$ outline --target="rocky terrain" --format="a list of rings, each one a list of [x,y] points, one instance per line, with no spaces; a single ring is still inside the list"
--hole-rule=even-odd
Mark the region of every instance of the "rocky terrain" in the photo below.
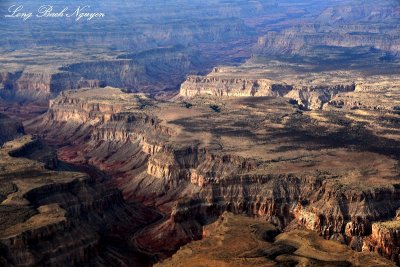
[[[335,70],[356,69],[370,65],[372,55],[379,64],[373,64],[373,70],[382,69],[393,74],[398,73],[398,29],[399,15],[397,2],[393,0],[377,4],[371,1],[360,3],[351,0],[331,1],[323,4],[318,1],[299,2],[287,1],[272,2],[256,1],[196,1],[190,4],[185,1],[168,1],[149,3],[145,1],[136,1],[115,6],[109,3],[95,3],[70,0],[69,8],[89,3],[93,10],[107,11],[107,16],[101,19],[76,23],[73,18],[67,19],[50,18],[46,19],[33,18],[26,22],[16,18],[4,18],[10,5],[8,1],[0,3],[0,25],[4,29],[0,34],[0,96],[7,99],[37,101],[55,97],[60,91],[80,88],[110,86],[119,87],[132,91],[142,91],[154,94],[170,94],[164,92],[178,89],[188,74],[205,74],[217,65],[235,65],[253,56],[255,63],[266,64],[276,57],[294,60],[299,68],[306,64],[306,68],[334,66]],[[24,9],[36,10],[40,4],[35,1],[24,1]],[[348,77],[345,86],[358,77],[357,73]],[[276,80],[267,75],[259,79],[270,79],[282,84],[283,79]],[[54,9],[63,8],[61,3],[55,4]],[[277,72],[281,71],[284,66],[279,66]],[[326,78],[335,73],[326,73]],[[158,11],[157,19],[152,15]],[[327,86],[326,82],[317,86]],[[304,68],[296,72],[301,74]]]
[[[245,1],[217,0],[195,1],[138,1],[116,4],[104,0],[91,7],[108,12],[103,20],[83,21],[32,18],[29,22],[4,17],[10,2],[0,2],[0,251],[0,266],[150,266],[156,262],[161,266],[250,266],[386,266],[400,263],[400,155],[400,107],[399,2],[392,0],[382,2],[345,0],[321,1]],[[30,0],[23,4],[36,9],[38,2]],[[71,0],[71,6],[88,2]]]
[[[398,100],[398,94],[400,66],[398,40],[399,11],[398,4],[390,1],[378,5],[371,1],[366,1],[361,5],[357,6],[350,2],[346,2],[339,6],[332,5],[315,10],[314,3],[310,2],[304,7],[309,13],[279,20],[264,27],[258,41],[253,48],[251,57],[245,63],[238,66],[218,66],[205,76],[190,75],[180,87],[180,95],[184,97],[199,95],[230,96],[282,96],[291,98],[305,109],[320,109],[329,104],[340,106],[357,107],[364,104],[371,108],[393,108],[396,102],[385,100],[393,96]]]
[[[196,3],[189,5],[183,1],[165,3],[138,1],[131,3],[121,3],[117,6],[111,3],[92,3],[92,1],[74,1],[67,2],[70,9],[88,4],[91,10],[107,11],[107,16],[103,19],[77,22],[72,19],[49,18],[43,19],[33,18],[28,21],[4,17],[12,3],[3,1],[0,5],[1,46],[0,53],[0,97],[13,100],[46,101],[64,90],[94,87],[111,86],[124,88],[131,91],[144,91],[155,94],[161,91],[176,90],[189,73],[203,73],[210,70],[217,62],[234,63],[250,56],[249,49],[257,37],[239,16],[242,8],[246,8],[247,3],[240,3],[239,10],[224,3]],[[40,2],[24,0],[24,10],[37,10],[40,6]],[[63,3],[54,3],[54,9],[64,8]],[[154,12],[158,12],[158,16],[154,18]]]
[[[123,198],[121,192],[106,185],[103,177],[95,175],[95,171],[91,176],[83,173],[68,170],[46,146],[38,140],[29,136],[24,136],[4,144],[0,151],[1,184],[0,201],[1,226],[0,231],[0,262],[2,266],[73,265],[106,266],[119,262],[141,266],[149,266],[153,260],[140,252],[129,239],[148,222],[159,220],[158,213],[142,206],[138,203],[126,203]],[[38,160],[32,159],[41,155]]]
[[[314,49],[324,49],[339,47],[347,49],[364,47],[374,49],[375,52],[382,51],[386,52],[384,60],[389,60],[400,52],[398,31],[399,29],[399,12],[397,4],[389,1],[381,5],[377,5],[371,1],[364,6],[357,7],[353,6],[339,7],[339,6],[327,8],[315,19],[311,21],[283,29],[282,31],[270,31],[258,39],[257,50],[258,54],[279,55],[296,55],[309,56],[315,54]]]
[[[363,106],[374,109],[385,109],[392,110],[397,106],[399,98],[398,89],[400,85],[398,74],[390,74],[377,72],[373,75],[362,71],[343,70],[315,71],[309,69],[316,65],[309,64],[300,69],[296,64],[285,61],[274,61],[266,63],[254,63],[259,60],[253,59],[237,67],[222,67],[214,68],[212,72],[204,76],[189,76],[181,86],[179,95],[185,98],[189,97],[205,95],[221,97],[278,96],[290,98],[304,109],[321,109],[331,105],[339,107],[355,108]]]
[[[182,247],[173,257],[155,266],[295,266],[395,266],[392,262],[382,259],[371,253],[357,253],[345,246],[333,241],[325,240],[313,232],[301,230],[297,230],[280,234],[274,226],[268,223],[262,222],[243,216],[235,216],[229,213],[225,213],[214,223],[206,226],[204,230],[204,239],[196,241]]]
[[[309,82],[306,84],[290,83],[290,79],[285,79],[281,81],[268,80],[268,76],[262,77],[261,74],[257,77],[253,71],[247,72],[251,75],[242,72],[238,74],[235,70],[231,72],[226,69],[216,68],[213,72],[204,77],[200,76],[189,76],[185,82],[181,86],[180,91],[180,95],[184,97],[190,97],[200,95],[205,95],[235,97],[246,97],[253,96],[257,97],[264,96],[277,96],[290,98],[305,109],[320,109],[337,95],[341,93],[354,92],[357,86],[354,82],[349,81],[337,82],[326,82],[323,84],[316,82]]]
[[[170,47],[151,50],[135,54],[117,53],[113,52],[104,57],[104,51],[100,49],[93,51],[82,51],[80,55],[74,54],[73,58],[67,60],[64,58],[72,54],[67,49],[57,49],[52,53],[43,55],[40,49],[7,53],[5,60],[13,63],[7,64],[0,69],[0,94],[4,99],[14,101],[45,102],[50,98],[54,97],[63,90],[85,88],[96,88],[108,85],[117,86],[132,91],[150,91],[154,94],[160,91],[175,89],[185,78],[185,74],[207,67],[208,62],[191,55],[189,51],[182,47]],[[30,64],[29,60],[35,60]]]
[[[4,114],[0,113],[0,145],[15,138],[24,133],[24,130],[21,122],[11,118],[8,116]]]
[[[52,101],[48,112],[26,124],[26,131],[40,135],[49,142],[65,145],[57,153],[61,160],[75,164],[96,166],[112,177],[113,184],[120,187],[126,200],[139,200],[147,205],[155,206],[166,215],[164,220],[136,236],[137,245],[162,258],[190,240],[202,237],[202,226],[211,222],[225,211],[259,216],[273,223],[282,231],[303,227],[313,230],[328,239],[333,239],[349,245],[356,250],[369,250],[379,252],[398,262],[396,231],[396,213],[400,203],[398,181],[398,152],[397,110],[343,109],[332,107],[328,109],[303,112],[290,99],[278,97],[233,98],[197,97],[188,101],[157,102],[143,95],[122,93],[119,89],[106,88],[102,89],[66,92]]]

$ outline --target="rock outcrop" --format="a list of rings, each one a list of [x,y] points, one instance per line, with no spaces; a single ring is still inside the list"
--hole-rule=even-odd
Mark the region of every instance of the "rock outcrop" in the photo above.
[[[8,116],[1,113],[0,114],[0,146],[4,143],[13,139],[25,133],[21,122],[11,118]]]
[[[395,0],[381,2],[363,1],[322,2],[318,1],[259,1],[205,0],[200,2],[179,1],[127,1],[117,6],[104,1],[94,4],[92,8],[109,10],[106,21],[70,22],[66,33],[66,20],[56,20],[50,24],[41,20],[27,28],[26,23],[16,20],[1,21],[0,44],[0,97],[5,100],[47,100],[54,97],[45,113],[24,122],[26,132],[39,137],[43,142],[27,136],[7,143],[0,149],[0,265],[98,265],[147,265],[171,255],[183,245],[206,236],[216,227],[218,236],[228,224],[218,221],[220,217],[234,220],[225,211],[242,214],[273,223],[274,227],[262,223],[249,231],[244,227],[239,236],[262,250],[243,249],[228,263],[235,264],[247,258],[255,264],[378,265],[385,261],[377,258],[375,262],[367,251],[377,252],[399,263],[398,212],[400,206],[399,167],[400,138],[398,4]],[[0,129],[0,144],[22,134],[22,127],[6,118],[6,130]],[[4,103],[7,114],[32,113],[29,106],[14,105],[10,108]],[[362,255],[330,241],[322,240],[317,235],[347,244]],[[227,242],[241,250],[240,243],[219,238],[217,245]],[[253,236],[254,231],[269,239],[269,245]],[[234,66],[216,68],[209,75],[201,76],[217,65]],[[180,84],[180,96],[170,99]],[[251,223],[255,220],[240,217],[239,222]],[[25,0],[26,7],[38,4],[32,0]],[[8,9],[2,1],[0,16]],[[272,243],[277,231],[285,232]],[[150,94],[126,94],[126,91]],[[223,260],[211,263],[223,266]]]
[[[13,99],[44,100],[54,96],[64,90],[83,88],[92,88],[99,87],[103,84],[97,79],[86,79],[82,76],[71,72],[60,72],[48,71],[48,72],[40,70],[41,71],[17,71],[13,73],[2,73],[0,80],[0,95],[7,99]]]
[[[393,261],[399,264],[400,260],[399,255],[400,254],[399,233],[399,221],[388,221],[386,222],[372,223],[372,231],[370,237],[363,240],[362,251],[371,251],[380,253],[389,257]]]
[[[2,170],[0,176],[1,189],[0,196],[0,219],[1,223],[0,232],[0,262],[3,266],[72,265],[85,265],[108,266],[117,260],[129,264],[139,264],[145,266],[150,266],[152,260],[139,252],[132,243],[130,239],[138,229],[151,222],[159,219],[157,212],[148,209],[137,203],[126,203],[119,190],[111,188],[105,184],[102,177],[91,177],[83,173],[46,169],[44,164],[37,161],[20,157],[37,154],[42,147],[40,141],[27,136],[6,143],[0,151],[0,166]]]
[[[215,220],[225,211],[255,215],[270,221],[283,231],[304,227],[314,231],[328,239],[334,239],[347,244],[358,251],[362,249],[364,240],[375,239],[372,234],[373,222],[393,219],[400,204],[400,195],[397,183],[398,170],[396,157],[399,146],[399,139],[386,137],[395,123],[394,114],[378,115],[386,118],[374,122],[374,132],[358,117],[364,115],[357,110],[330,111],[320,110],[304,113],[283,98],[276,97],[220,98],[192,97],[190,103],[170,102],[155,102],[144,95],[126,94],[117,89],[103,89],[66,92],[51,102],[49,111],[41,117],[26,123],[27,132],[41,134],[47,141],[64,146],[58,152],[58,157],[70,163],[96,166],[112,177],[112,183],[119,187],[127,200],[139,200],[148,205],[158,207],[165,215],[164,220],[147,228],[134,237],[137,246],[162,258],[188,242],[202,237],[202,226]],[[379,111],[371,110],[371,119],[376,117]],[[378,251],[378,243],[369,242],[377,245],[370,249]],[[390,254],[380,250],[386,257]]]
[[[224,213],[217,221],[204,227],[204,239],[184,246],[170,258],[155,265],[158,266],[196,266],[200,265],[213,266],[273,266],[286,265],[322,266],[326,265],[333,266],[396,266],[391,262],[384,259],[373,253],[358,253],[345,246],[332,241],[324,240],[315,233],[309,231],[299,230],[280,234],[273,225],[240,215],[235,216],[229,213]]]
[[[398,4],[394,1],[389,1],[381,4],[371,3],[357,3],[350,1],[340,2],[340,5],[321,6],[319,11],[313,10],[319,14],[315,17],[303,17],[301,23],[283,23],[281,28],[273,28],[258,39],[256,47],[256,53],[264,55],[287,56],[299,55],[302,57],[296,57],[301,61],[305,59],[313,59],[319,61],[329,60],[341,54],[342,59],[347,58],[345,62],[336,61],[338,64],[351,62],[355,63],[361,58],[365,56],[362,52],[364,47],[369,53],[369,57],[373,56],[373,52],[380,52],[382,60],[388,60],[393,59],[393,55],[398,55],[400,51],[398,31],[399,29],[398,23],[399,19]],[[319,54],[322,57],[315,57]],[[323,51],[327,52],[318,54]]]
[[[181,86],[179,95],[185,97],[191,97],[203,95],[208,95],[220,97],[245,97],[252,96],[256,97],[265,96],[278,96],[290,98],[298,104],[307,109],[320,109],[335,96],[340,93],[351,92],[355,91],[356,86],[353,82],[335,85],[304,85],[288,84],[284,82],[274,81],[262,78],[254,79],[234,74],[230,77],[223,73],[219,75],[220,71],[216,68],[213,72],[206,76],[189,76]]]
[[[211,77],[189,76],[181,86],[180,91],[180,95],[187,97],[190,97],[203,94],[207,95],[222,96],[282,96],[292,89],[293,86],[281,84],[274,84],[271,80],[265,79],[250,80],[243,78],[227,78]]]
[[[47,100],[55,97],[58,93],[66,90],[88,88],[98,88],[108,86],[124,88],[128,91],[156,93],[171,90],[176,90],[185,78],[186,74],[198,72],[210,68],[214,61],[201,58],[194,52],[182,46],[175,46],[171,48],[152,49],[135,54],[117,53],[104,59],[103,57],[93,58],[85,54],[65,61],[38,57],[37,65],[27,67],[19,62],[16,68],[13,64],[13,72],[5,67],[4,72],[0,70],[0,95],[7,100]],[[14,55],[16,61],[22,56]],[[60,57],[65,56],[60,51]],[[45,67],[38,64],[47,64]]]
[[[369,26],[361,25],[355,29],[334,26],[335,27],[316,24],[314,27],[308,26],[305,30],[300,27],[286,30],[282,32],[270,32],[264,36],[259,38],[257,52],[262,54],[283,55],[301,55],[306,56],[314,53],[310,50],[323,46],[334,51],[334,47],[354,48],[359,47],[370,47],[395,54],[400,53],[399,38],[394,32],[397,26],[391,27],[386,31],[378,30],[378,32],[369,32]]]

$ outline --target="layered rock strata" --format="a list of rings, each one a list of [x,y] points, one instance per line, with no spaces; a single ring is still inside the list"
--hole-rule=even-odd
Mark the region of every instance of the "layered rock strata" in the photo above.
[[[233,77],[213,77],[211,74],[211,77],[189,76],[181,86],[179,94],[184,97],[190,97],[202,95],[210,95],[220,97],[242,97],[253,96],[257,97],[262,96],[278,96],[290,98],[307,109],[318,109],[331,100],[335,96],[340,93],[353,92],[357,86],[353,83],[333,85],[297,85],[275,82],[268,79],[254,79],[233,75]]]
[[[383,242],[377,241],[373,232],[373,224],[378,221],[393,219],[400,204],[398,181],[398,164],[399,134],[396,130],[398,114],[377,110],[320,110],[304,112],[282,97],[236,98],[195,97],[183,102],[156,102],[144,95],[126,94],[117,89],[103,89],[66,92],[51,102],[50,110],[39,118],[26,123],[26,127],[29,132],[42,135],[47,141],[64,145],[58,152],[59,159],[76,164],[96,166],[111,176],[113,183],[123,191],[125,199],[141,201],[147,205],[156,206],[165,214],[164,220],[147,228],[135,237],[135,245],[162,258],[187,242],[202,237],[202,226],[215,220],[225,211],[259,216],[273,223],[281,230],[288,231],[301,226],[314,231],[328,239],[335,239],[361,251],[364,242],[372,238],[370,249],[391,257],[389,251],[381,249]]]
[[[224,213],[216,222],[204,227],[204,239],[196,241],[184,246],[169,259],[157,264],[156,266],[197,266],[201,265],[212,266],[279,266],[284,265],[323,266],[327,265],[332,266],[396,266],[391,262],[371,253],[358,253],[345,246],[332,241],[324,240],[315,233],[310,231],[298,230],[280,234],[274,226],[268,223],[258,221],[241,215],[235,216],[229,213]]]
[[[35,100],[40,99],[47,99],[52,96],[56,95],[61,91],[68,89],[74,89],[91,87],[92,88],[99,87],[102,85],[99,79],[86,79],[81,75],[69,72],[39,71],[18,71],[14,72],[1,73],[0,77],[0,94],[7,99],[19,98]]]
[[[15,119],[13,119],[8,116],[4,114],[0,113],[0,145],[15,138],[24,133],[24,130],[21,122],[20,122]]]
[[[40,153],[41,145],[39,141],[29,136],[25,136],[6,143],[0,150],[0,182],[1,186],[0,199],[0,249],[0,265],[5,266],[26,266],[49,265],[66,266],[85,265],[108,266],[116,261],[126,264],[137,264],[141,266],[149,266],[152,260],[137,250],[130,239],[138,229],[159,218],[157,213],[135,203],[127,204],[123,199],[121,192],[102,183],[102,177],[95,178],[79,172],[49,170],[47,167],[57,168],[57,163],[52,166],[33,160],[20,157]],[[57,158],[53,158],[53,162],[57,162]]]

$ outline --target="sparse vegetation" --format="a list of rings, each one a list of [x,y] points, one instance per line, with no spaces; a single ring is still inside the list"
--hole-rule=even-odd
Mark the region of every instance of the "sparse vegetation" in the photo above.
[[[217,105],[210,105],[209,107],[215,112],[219,113],[220,111],[221,113],[221,107],[220,107]]]
[[[311,109],[308,109],[305,105],[301,104],[298,105],[299,110],[304,111],[308,111]]]
[[[184,106],[189,109],[192,108],[193,104],[188,102],[184,102]]]

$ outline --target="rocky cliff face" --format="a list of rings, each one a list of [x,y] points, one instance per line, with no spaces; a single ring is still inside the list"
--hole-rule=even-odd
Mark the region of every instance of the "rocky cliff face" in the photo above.
[[[354,260],[360,265],[364,258],[343,248],[327,261],[300,253],[322,243],[315,234],[344,243],[357,250],[374,251],[398,262],[398,232],[396,212],[399,208],[399,114],[398,71],[398,3],[394,1],[379,3],[344,0],[339,3],[315,1],[281,1],[274,3],[263,1],[161,1],[155,3],[139,0],[115,6],[99,2],[95,7],[111,11],[106,23],[70,23],[69,33],[65,37],[65,24],[46,25],[39,23],[28,29],[23,22],[21,31],[2,22],[0,61],[4,63],[0,75],[0,97],[50,98],[61,92],[50,104],[48,112],[25,123],[27,132],[38,135],[58,150],[44,153],[46,146],[27,137],[6,144],[0,151],[0,265],[119,265],[150,264],[149,255],[158,259],[167,257],[188,242],[202,238],[210,230],[203,227],[217,220],[226,211],[249,215],[275,224],[274,232],[284,231],[283,246],[271,244],[271,250],[243,251],[242,258],[262,256],[263,263],[348,265]],[[250,56],[257,36],[261,36],[250,60],[238,67],[219,67],[206,76],[189,76],[181,87],[180,96],[170,101],[157,101],[142,94],[127,94],[115,88],[96,88],[111,85],[122,87],[127,91],[145,91],[153,94],[178,87],[188,74],[207,72],[212,65],[237,63]],[[16,126],[11,124],[11,132],[0,133],[7,140],[14,136]],[[298,227],[313,230],[314,234],[297,232]],[[327,256],[329,245],[316,253]],[[64,170],[85,170],[88,175]],[[30,0],[26,4],[38,4]]]
[[[21,122],[18,121],[13,119],[8,116],[1,113],[0,114],[0,145],[15,138],[24,133],[24,130]]]
[[[356,86],[352,83],[333,85],[307,85],[289,84],[282,82],[259,78],[260,79],[253,79],[248,77],[235,74],[227,74],[224,78],[224,73],[218,74],[222,72],[216,69],[207,76],[189,76],[181,86],[179,95],[185,97],[190,97],[202,95],[208,95],[220,97],[244,97],[253,96],[257,97],[262,96],[278,96],[290,98],[300,105],[307,109],[320,109],[336,95],[340,93],[353,92]]]
[[[131,3],[124,3],[117,7],[109,3],[98,3],[94,4],[86,0],[81,5],[91,5],[91,12],[105,12],[109,15],[107,19],[94,19],[89,23],[77,25],[74,16],[66,22],[71,31],[65,32],[65,24],[58,21],[47,22],[35,19],[31,24],[31,28],[27,29],[17,20],[7,21],[11,26],[21,31],[21,35],[12,42],[7,36],[11,31],[3,31],[1,44],[5,49],[14,48],[28,48],[42,46],[60,46],[75,49],[89,46],[109,48],[128,51],[140,51],[152,48],[169,46],[175,44],[212,43],[227,42],[249,37],[248,29],[242,20],[238,18],[240,14],[240,10],[248,8],[246,4],[241,3],[236,8],[224,2],[207,1],[202,4],[171,1],[160,3],[149,3],[142,1]],[[25,2],[25,9],[36,10],[41,6],[30,0]],[[48,31],[37,35],[32,34],[44,26],[48,26]],[[8,8],[7,3],[2,4],[2,16],[4,16]],[[54,4],[54,9],[63,9],[62,4]],[[160,15],[156,18],[152,17],[155,11]]]
[[[400,249],[398,241],[399,236],[398,235],[398,221],[393,221],[389,222],[374,223],[372,226],[372,232],[369,238],[364,239],[363,244],[362,251],[371,251],[380,253],[386,255],[393,261],[399,264],[399,249]]]
[[[203,94],[218,96],[282,96],[293,88],[289,85],[274,84],[271,80],[265,79],[251,80],[240,78],[227,78],[211,77],[193,76],[189,76],[181,86],[180,95],[187,97],[190,97]]]
[[[372,47],[379,50],[390,52],[396,54],[400,52],[398,37],[389,30],[388,32],[384,31],[371,33],[367,27],[360,25],[355,29],[351,29],[339,28],[342,31],[336,32],[337,28],[330,27],[326,27],[319,25],[315,25],[313,29],[310,27],[306,29],[299,28],[291,29],[279,33],[275,32],[271,32],[264,36],[259,38],[257,51],[262,54],[281,55],[291,55],[295,54],[300,55],[308,55],[312,54],[311,48],[312,49],[319,46],[352,48],[359,47]]]
[[[332,85],[306,86],[296,87],[283,96],[296,100],[298,105],[303,105],[307,109],[320,109],[337,95],[343,93],[354,92],[356,85],[352,83],[346,83],[348,84]]]
[[[209,5],[183,2],[157,3],[126,3],[117,9],[105,3],[95,5],[89,1],[88,6],[109,13],[106,22],[99,20],[94,23],[76,25],[74,19],[68,20],[67,26],[56,21],[49,23],[35,19],[28,30],[17,20],[2,21],[3,28],[12,27],[20,29],[21,35],[17,37],[7,30],[1,33],[2,49],[0,59],[2,66],[0,73],[0,96],[9,99],[15,97],[19,100],[46,100],[54,97],[59,92],[65,90],[93,87],[113,86],[127,89],[131,91],[145,91],[154,94],[164,91],[176,90],[188,74],[203,73],[210,70],[216,61],[229,63],[239,61],[248,56],[249,50],[241,48],[248,47],[255,38],[254,32],[247,27],[242,19],[237,17],[240,12],[224,3],[209,1]],[[39,8],[35,1],[25,1],[25,8],[35,10]],[[34,35],[44,27],[48,28],[46,32]],[[3,17],[8,9],[5,5],[1,12]],[[154,19],[155,9],[160,16]],[[57,4],[53,9],[64,8]],[[72,30],[65,33],[65,26]],[[206,13],[201,14],[200,9]]]
[[[101,90],[85,90],[65,93],[51,102],[50,110],[41,117],[26,124],[27,131],[41,135],[51,142],[67,145],[58,151],[58,158],[72,163],[94,165],[113,177],[111,182],[118,186],[127,200],[139,200],[150,206],[157,206],[164,214],[164,220],[147,228],[135,236],[135,244],[145,250],[163,257],[187,242],[202,237],[202,225],[210,223],[225,211],[255,215],[274,223],[278,228],[284,231],[302,227],[315,231],[327,239],[334,239],[349,245],[357,250],[361,250],[364,242],[371,239],[371,249],[388,256],[392,254],[379,249],[383,244],[373,232],[373,222],[393,219],[400,204],[400,196],[396,180],[397,170],[396,152],[399,145],[398,141],[386,138],[384,133],[389,126],[382,120],[375,126],[380,135],[372,134],[356,116],[361,116],[357,110],[332,113],[322,110],[302,113],[282,98],[232,98],[216,102],[215,98],[191,98],[191,107],[179,102],[159,103],[149,99],[142,95],[125,94],[117,89],[106,88]],[[222,108],[218,113],[210,108],[207,101]]]
[[[135,54],[121,54],[118,59],[106,61],[86,62],[72,64],[61,69],[89,79],[96,79],[101,81],[105,85],[130,89],[132,91],[145,91],[149,88],[152,88],[152,93],[163,90],[177,88],[184,79],[186,74],[201,68],[207,68],[208,63],[191,54],[182,47],[177,47],[154,49]]]
[[[90,87],[92,88],[101,86],[100,80],[94,79],[86,79],[77,74],[68,72],[38,71],[35,72],[31,71],[18,71],[14,73],[2,73],[0,80],[0,93],[4,98],[9,99],[17,98],[24,99],[47,99],[57,94],[61,91],[71,89],[86,88]]]
[[[395,264],[376,255],[368,252],[358,253],[345,246],[330,240],[324,240],[313,232],[302,230],[297,230],[286,233],[281,233],[271,224],[240,215],[235,215],[225,212],[217,221],[204,227],[204,240],[192,242],[184,246],[169,259],[157,264],[156,266],[189,266],[193,264],[212,266],[271,266],[291,264],[295,265],[340,266],[348,265],[377,266],[394,266]]]
[[[163,91],[176,90],[188,73],[197,73],[209,68],[215,60],[198,56],[200,50],[192,51],[182,46],[175,46],[166,48],[154,49],[132,54],[117,52],[112,56],[107,57],[82,55],[65,61],[55,58],[38,58],[38,64],[45,64],[27,67],[17,61],[22,55],[13,55],[16,62],[20,66],[14,71],[9,71],[6,65],[4,72],[0,71],[0,96],[9,100],[17,99],[28,100],[46,100],[55,97],[60,91],[85,88],[98,88],[106,86],[113,86],[123,88],[129,91],[149,92],[155,94]],[[65,56],[62,50],[59,57]]]
[[[399,53],[398,36],[397,34],[399,17],[398,4],[394,1],[389,1],[378,5],[372,2],[360,4],[349,1],[345,1],[337,5],[334,4],[327,7],[323,7],[319,10],[313,10],[318,14],[315,18],[309,17],[304,17],[302,23],[297,24],[293,23],[282,23],[281,29],[273,29],[260,37],[256,48],[257,54],[285,56],[292,55],[299,55],[307,57],[318,54],[318,50],[322,48],[330,49],[331,54],[321,54],[323,61],[323,57],[331,57],[335,54],[347,51],[348,55],[352,54],[354,63],[362,54],[360,49],[358,53],[349,48],[358,48],[365,47],[375,52],[382,51],[384,55],[395,55]]]
[[[88,265],[107,266],[116,260],[130,264],[134,263],[143,266],[151,265],[151,260],[137,251],[130,239],[138,229],[152,221],[158,219],[158,214],[138,204],[125,202],[120,191],[105,185],[102,177],[91,176],[81,173],[46,169],[44,164],[37,161],[21,157],[26,156],[30,157],[42,153],[43,145],[37,140],[27,136],[5,144],[1,150],[1,168],[0,181],[2,189],[0,193],[0,201],[1,224],[0,231],[0,262],[3,266],[72,265]],[[56,168],[63,164],[54,164],[48,167]],[[58,160],[53,158],[54,163]]]

